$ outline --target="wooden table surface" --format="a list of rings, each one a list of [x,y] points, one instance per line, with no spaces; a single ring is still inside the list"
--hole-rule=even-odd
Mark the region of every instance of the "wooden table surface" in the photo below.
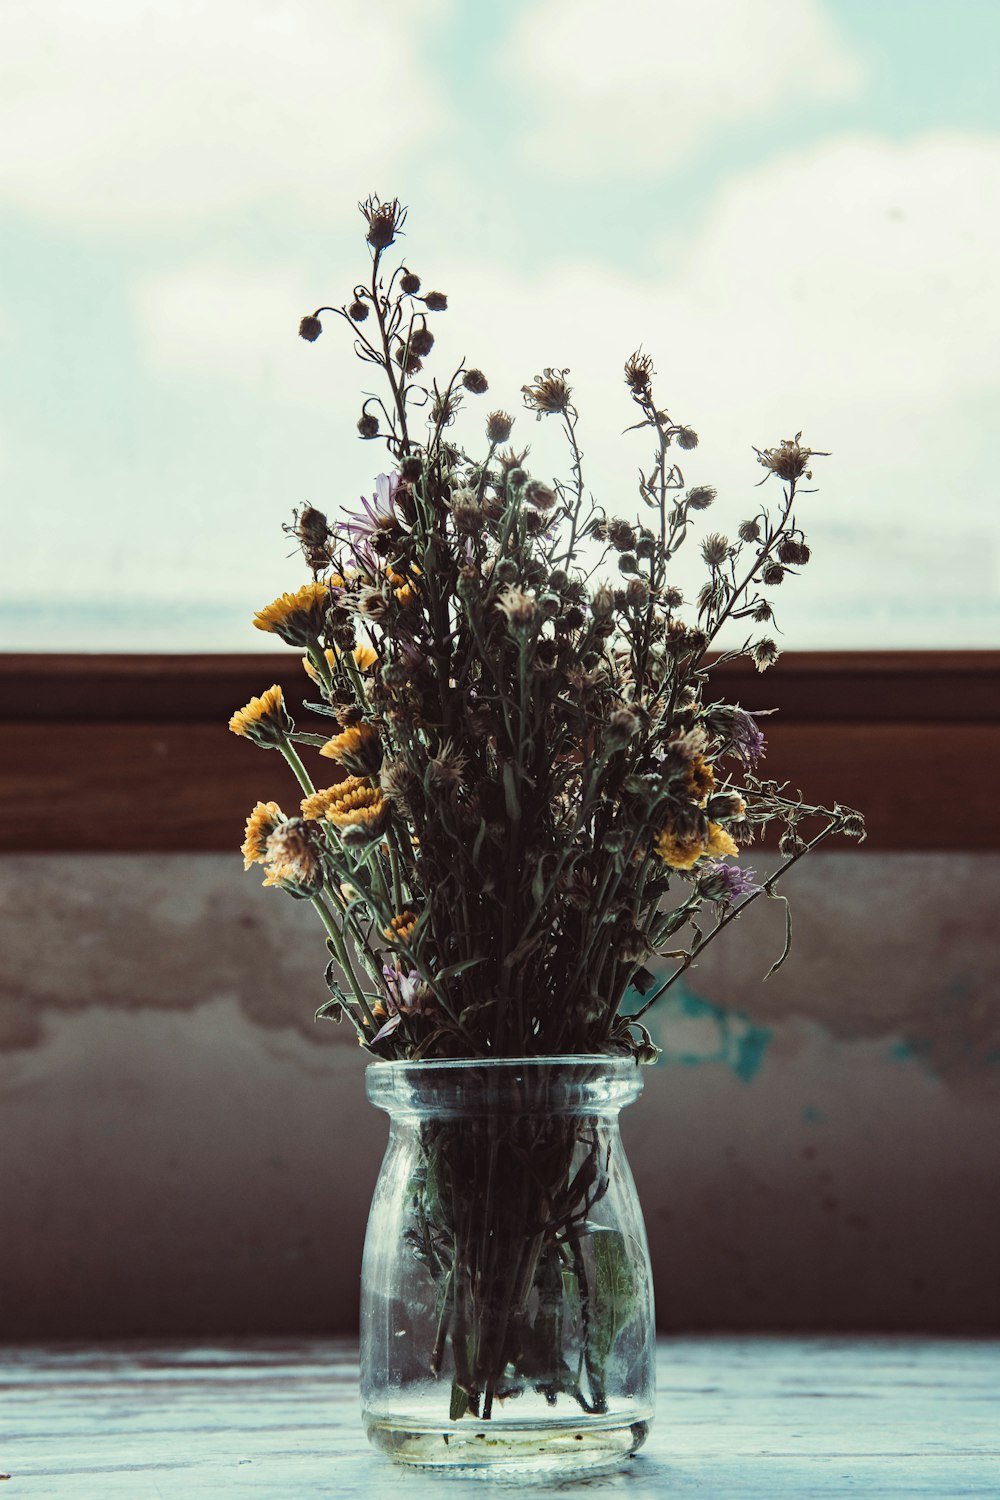
[[[318,1340],[266,1340],[214,1346],[146,1345],[0,1349],[0,1498],[207,1500],[244,1495],[286,1500],[394,1496],[460,1497],[482,1491],[482,1484],[457,1476],[398,1468],[369,1449],[358,1420],[356,1351],[349,1344]],[[518,1490],[620,1493],[634,1500],[695,1494],[717,1500],[776,1500],[780,1497],[877,1496],[907,1497],[1000,1496],[1000,1343],[970,1340],[709,1338],[663,1341],[659,1351],[658,1412],[650,1441],[621,1471],[561,1482],[517,1483]]]

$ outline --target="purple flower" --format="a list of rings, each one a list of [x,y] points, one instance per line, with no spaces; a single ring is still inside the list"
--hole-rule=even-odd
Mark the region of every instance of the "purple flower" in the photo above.
[[[383,965],[383,973],[386,989],[386,1008],[389,1013],[389,1018],[372,1039],[372,1044],[381,1040],[393,1032],[399,1025],[405,1015],[418,1013],[426,1009],[429,998],[429,991],[416,970],[403,971],[398,965]]]
[[[336,532],[351,545],[357,560],[372,574],[379,572],[379,565],[370,545],[371,539],[377,531],[401,528],[403,524],[394,504],[401,480],[398,473],[378,475],[375,482],[376,493],[371,501],[360,496],[362,511],[355,513],[348,513],[346,519],[337,523]]]
[[[755,767],[764,754],[766,747],[765,737],[755,721],[756,715],[737,706],[733,711],[733,716],[730,728],[730,748],[740,759],[745,767]]]
[[[756,872],[751,868],[728,864],[718,861],[708,861],[699,868],[698,888],[701,895],[721,905],[730,905],[762,889],[756,880]]]

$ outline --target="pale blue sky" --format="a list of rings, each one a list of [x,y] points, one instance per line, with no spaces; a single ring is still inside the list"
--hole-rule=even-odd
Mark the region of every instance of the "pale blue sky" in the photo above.
[[[631,479],[645,452],[619,433],[630,419],[619,365],[640,339],[655,356],[664,400],[703,434],[687,474],[720,487],[717,527],[733,528],[757,499],[752,449],[796,432],[832,454],[807,523],[816,560],[780,601],[786,647],[1000,645],[1000,520],[992,453],[999,394],[1000,6],[981,0],[711,0],[535,0],[531,5],[463,0],[223,0],[155,5],[152,0],[53,0],[44,7],[6,6],[0,19],[0,334],[5,352],[0,433],[3,533],[0,649],[258,650],[251,612],[300,577],[280,528],[294,504],[350,505],[382,465],[380,448],[355,441],[357,393],[367,382],[334,329],[313,347],[294,337],[301,312],[346,295],[366,261],[355,203],[372,189],[410,202],[406,258],[452,301],[438,327],[440,356],[468,354],[491,376],[490,404],[518,410],[518,387],[545,364],[570,365],[578,385],[592,488],[613,509],[631,509]],[[558,459],[543,430],[523,413],[516,428],[542,472]]]

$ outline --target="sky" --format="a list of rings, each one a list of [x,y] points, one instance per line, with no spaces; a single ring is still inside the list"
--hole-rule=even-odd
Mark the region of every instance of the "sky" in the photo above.
[[[719,489],[709,526],[731,534],[761,500],[754,451],[800,432],[812,448],[828,451],[798,512],[814,558],[775,598],[783,649],[1000,647],[1000,514],[992,456],[1000,382],[1000,90],[1000,4],[985,0],[777,0],[170,0],[6,0],[0,25],[0,650],[243,651],[270,644],[249,625],[255,609],[307,577],[281,529],[296,505],[355,508],[387,461],[380,446],[359,442],[354,425],[371,376],[332,321],[315,345],[295,335],[302,313],[345,300],[369,266],[357,201],[374,192],[410,205],[402,255],[426,285],[448,293],[429,374],[464,356],[491,380],[459,432],[475,448],[487,409],[507,407],[536,474],[565,472],[554,434],[521,408],[520,387],[546,366],[569,367],[579,409],[587,486],[611,513],[635,514],[635,478],[649,447],[635,434],[621,364],[640,343],[654,358],[660,401],[701,434],[684,478]]]

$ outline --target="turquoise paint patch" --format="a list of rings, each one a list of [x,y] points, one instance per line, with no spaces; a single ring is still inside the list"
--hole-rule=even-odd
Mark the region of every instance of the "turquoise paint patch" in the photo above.
[[[826,1118],[823,1112],[813,1105],[809,1105],[802,1108],[801,1116],[803,1123],[810,1124],[818,1124],[825,1123]]]
[[[697,1067],[713,1064],[727,1066],[741,1082],[748,1083],[756,1076],[762,1066],[773,1039],[772,1029],[758,1025],[740,1011],[726,1010],[679,983],[661,1002],[650,1029],[654,1040],[661,1049],[660,1064],[666,1066]],[[684,1022],[707,1022],[705,1045],[697,1050],[688,1043],[682,1049],[670,1047],[670,1032]]]

